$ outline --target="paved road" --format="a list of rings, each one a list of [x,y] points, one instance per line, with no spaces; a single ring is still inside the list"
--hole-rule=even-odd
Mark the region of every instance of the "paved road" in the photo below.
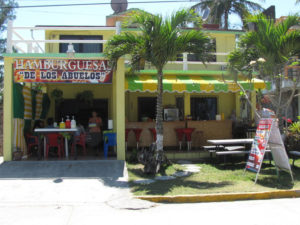
[[[228,224],[233,225],[237,224],[254,225],[284,225],[289,224],[300,225],[300,199],[290,199],[212,203],[180,204],[156,204],[133,199],[129,192],[123,163],[115,161],[99,163],[94,161],[86,162],[75,161],[77,162],[66,161],[64,162],[21,162],[16,166],[9,163],[0,164],[0,225],[62,225],[119,224],[141,225],[154,224],[180,225],[189,223],[198,224]],[[83,178],[86,171],[90,176]]]
[[[188,224],[214,224],[218,225],[223,224],[238,225],[236,224],[251,225],[287,225],[289,224],[300,225],[300,199],[281,199],[279,200],[247,201],[239,202],[213,203],[177,204],[160,204],[148,209],[136,210],[120,209],[116,209],[105,203],[67,204],[46,204],[44,203],[32,205],[24,203],[7,204],[3,203],[0,206],[0,225],[6,225],[63,225],[119,224],[128,224],[132,225],[165,224],[183,225]]]

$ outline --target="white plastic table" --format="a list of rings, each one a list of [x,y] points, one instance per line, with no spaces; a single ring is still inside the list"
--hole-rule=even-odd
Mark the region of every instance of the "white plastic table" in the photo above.
[[[57,133],[70,133],[73,135],[73,139],[75,150],[75,160],[77,157],[77,153],[75,141],[75,133],[79,130],[76,128],[67,128],[63,129],[57,128],[37,128],[33,131],[39,134]],[[68,147],[68,141],[66,137],[65,139],[65,150],[66,158],[70,157],[69,156]],[[46,154],[46,144],[45,135],[44,138],[44,157]],[[39,146],[40,144],[40,137],[39,139]],[[39,149],[39,153],[40,155],[40,151]],[[40,150],[40,145],[39,148]]]
[[[223,145],[227,145],[244,144],[252,144],[254,139],[250,138],[247,138],[243,139],[219,139],[211,140],[207,140],[208,143],[218,146]]]

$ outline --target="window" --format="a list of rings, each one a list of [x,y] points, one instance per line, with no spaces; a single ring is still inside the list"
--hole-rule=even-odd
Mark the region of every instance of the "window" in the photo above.
[[[198,98],[200,97],[193,97],[195,98],[191,98],[191,109],[192,119],[195,120],[214,120],[216,119],[217,111],[217,98],[215,97],[204,97]]]
[[[154,121],[156,114],[156,97],[139,97],[138,100],[138,117],[139,121],[144,121],[149,119],[153,119]]]
[[[75,52],[80,53],[100,53],[103,51],[103,47],[102,43],[75,43],[73,44]],[[103,40],[103,36],[101,35],[61,35],[60,38],[60,40]],[[59,49],[60,49],[59,53],[64,53],[67,51],[68,47],[68,43],[60,43]]]
[[[178,54],[176,58],[176,61],[183,61],[183,54]]]
[[[182,97],[176,97],[176,108],[178,108],[179,112],[179,118],[180,120],[184,120],[184,98]]]

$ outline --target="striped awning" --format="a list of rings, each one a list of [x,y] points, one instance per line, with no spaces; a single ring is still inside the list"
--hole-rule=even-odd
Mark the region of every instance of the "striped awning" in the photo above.
[[[239,86],[232,80],[228,80],[224,81],[221,76],[213,75],[164,75],[163,84],[163,88],[164,92],[176,92],[180,93],[184,92],[191,93],[204,93],[235,92],[239,92],[240,90]],[[157,88],[157,79],[156,75],[130,75],[126,76],[125,89],[131,92],[156,92]],[[269,83],[265,83],[263,80],[257,79],[248,80],[239,78],[238,82],[244,89],[249,91],[261,89],[269,89],[271,88]]]

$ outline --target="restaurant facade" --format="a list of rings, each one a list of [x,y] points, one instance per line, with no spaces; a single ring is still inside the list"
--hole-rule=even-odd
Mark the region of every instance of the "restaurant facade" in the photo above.
[[[116,16],[108,16],[107,22],[110,26],[98,27],[38,26],[34,29],[45,30],[44,52],[6,53],[4,57],[5,70],[4,83],[4,161],[12,160],[13,153],[17,148],[23,152],[23,156],[27,156],[27,147],[25,137],[26,130],[31,128],[36,120],[45,120],[52,117],[58,123],[67,116],[75,116],[76,121],[86,128],[91,111],[95,109],[102,118],[103,122],[103,130],[113,130],[116,134],[116,159],[125,160],[126,156],[126,148],[136,148],[138,139],[139,147],[148,146],[156,139],[153,132],[155,115],[157,81],[155,68],[146,62],[142,69],[134,75],[127,74],[130,63],[126,57],[119,59],[115,72],[111,69],[108,62],[103,53],[105,46],[105,41],[110,39],[114,34],[120,32],[119,27],[112,21],[117,21]],[[216,27],[204,26],[205,30],[212,38],[215,44],[215,59],[204,66],[194,55],[188,54],[179,55],[176,61],[168,63],[164,69],[163,93],[164,119],[164,148],[178,150],[178,137],[175,129],[182,128],[192,128],[191,141],[191,149],[197,149],[206,144],[207,139],[232,138],[232,123],[238,121],[252,121],[255,116],[240,93],[241,89],[226,70],[226,58],[229,52],[235,48],[237,38],[243,31],[227,31],[221,30]],[[250,94],[252,106],[256,107],[256,90],[269,88],[262,80],[254,79],[250,80],[240,75],[238,81]],[[75,51],[68,52],[71,43]],[[7,32],[19,29],[10,27]],[[138,136],[133,130],[140,130]],[[138,32],[133,27],[130,32]],[[92,97],[87,97],[92,92]]]

